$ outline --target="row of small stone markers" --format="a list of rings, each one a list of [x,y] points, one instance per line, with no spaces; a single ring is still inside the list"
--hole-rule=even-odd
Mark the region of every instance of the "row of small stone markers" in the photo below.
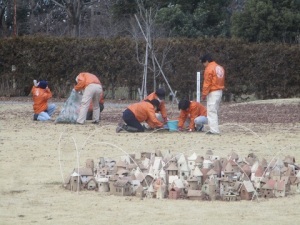
[[[93,159],[87,159],[85,167],[79,168],[75,168],[67,178],[64,183],[65,188],[72,191],[93,190],[100,192],[108,192],[113,195],[122,196],[136,196],[140,198],[175,199],[204,200],[221,200],[226,201],[249,200],[254,200],[262,198],[286,197],[284,196],[300,193],[300,166],[295,162],[295,158],[291,156],[287,156],[283,158],[274,158],[269,162],[264,158],[260,159],[251,152],[247,157],[241,157],[233,151],[226,157],[220,157],[215,155],[209,149],[204,156],[200,156],[195,153],[189,156],[182,154],[172,154],[169,152],[163,156],[160,151],[150,152],[142,152],[138,160],[134,154],[125,155],[116,160],[110,158],[100,157],[96,165]]]

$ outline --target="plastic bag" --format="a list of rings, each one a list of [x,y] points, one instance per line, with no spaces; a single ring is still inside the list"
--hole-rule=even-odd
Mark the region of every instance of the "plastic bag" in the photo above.
[[[82,94],[79,93],[74,90],[73,89],[69,97],[66,102],[65,102],[61,111],[59,115],[55,121],[55,123],[76,123],[76,121],[78,117],[79,114],[82,97]]]

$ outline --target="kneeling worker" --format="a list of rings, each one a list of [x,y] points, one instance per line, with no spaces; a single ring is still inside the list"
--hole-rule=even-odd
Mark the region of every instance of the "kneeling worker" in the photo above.
[[[186,100],[180,100],[179,104],[178,105],[178,109],[180,110],[180,114],[178,120],[178,127],[179,131],[183,131],[185,127],[188,127],[189,131],[203,131],[204,125],[208,123],[207,115],[207,111],[206,107],[201,104],[202,103]]]
[[[154,99],[157,99],[159,102],[159,108],[158,106],[155,112],[156,112],[156,116],[159,121],[165,123],[167,122],[167,112],[165,104],[165,90],[161,88],[160,88],[153,92],[147,96],[144,100],[145,101],[150,101]]]
[[[122,119],[123,119],[126,124],[122,123],[118,124],[118,128],[117,126],[116,131],[118,133],[123,130],[130,132],[144,132],[145,130],[144,126],[140,125],[142,124],[140,123],[145,121],[151,128],[159,128],[163,127],[164,124],[157,119],[155,115],[155,112],[159,106],[160,102],[156,99],[154,99],[150,101],[143,101],[130,105],[123,113]]]
[[[52,93],[48,86],[48,82],[42,80],[37,83],[36,79],[35,81],[34,79],[34,86],[33,86],[31,91],[33,99],[33,106],[34,114],[33,119],[39,121],[45,121],[50,120],[52,115],[54,112],[56,108],[55,104],[48,104],[48,100],[52,97]]]

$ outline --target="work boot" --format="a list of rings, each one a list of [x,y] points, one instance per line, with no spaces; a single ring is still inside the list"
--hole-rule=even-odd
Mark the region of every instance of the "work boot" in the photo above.
[[[150,131],[154,129],[149,126],[143,125],[142,125],[145,131]]]
[[[203,130],[204,126],[203,124],[202,126],[195,127],[197,128],[195,129],[197,132],[201,132],[205,130]]]
[[[138,129],[134,127],[126,125],[124,125],[123,128],[125,130],[128,132],[138,132]]]
[[[124,123],[120,122],[120,124],[119,122],[116,129],[116,133],[118,133],[123,130],[124,130],[124,128],[126,125]]]
[[[207,135],[220,135],[220,133],[215,133],[211,131],[206,132]]]
[[[34,114],[33,119],[34,120],[36,121],[39,115],[40,114]]]

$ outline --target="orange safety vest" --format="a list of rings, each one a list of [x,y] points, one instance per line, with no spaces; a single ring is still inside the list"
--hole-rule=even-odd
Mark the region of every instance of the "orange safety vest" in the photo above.
[[[224,89],[225,77],[225,72],[224,68],[213,61],[214,62],[210,62],[205,69],[204,74],[204,79],[203,84],[202,95],[208,95],[210,92],[218,90],[222,90]]]
[[[163,118],[167,118],[167,113],[165,103],[164,101],[160,101],[159,109],[160,109],[161,114]],[[148,100],[150,101],[154,99],[158,99],[157,100],[159,99],[155,92],[154,92],[150,94],[143,100]]]
[[[195,127],[194,119],[200,116],[207,116],[207,110],[205,106],[198,102],[191,101],[190,104],[189,108],[186,110],[181,110],[180,113],[178,120],[178,127],[183,127],[184,123],[189,116],[190,119],[189,129],[192,129],[192,131]]]
[[[101,83],[97,76],[93,74],[85,72],[83,72],[78,75],[76,79],[77,81],[77,85],[73,88],[77,91],[80,91],[85,89],[88,85],[93,83],[96,84],[100,84],[101,86]]]
[[[52,94],[49,88],[44,89],[34,86],[33,86],[31,91],[33,99],[33,109],[35,114],[38,114],[48,109],[48,105],[47,101],[52,97]]]
[[[156,118],[154,106],[150,103],[145,101],[140,101],[142,102],[135,103],[129,106],[128,105],[128,109],[132,111],[136,118],[139,122],[143,122],[146,121],[148,125],[152,128],[161,127],[163,126],[163,123],[162,123]]]

